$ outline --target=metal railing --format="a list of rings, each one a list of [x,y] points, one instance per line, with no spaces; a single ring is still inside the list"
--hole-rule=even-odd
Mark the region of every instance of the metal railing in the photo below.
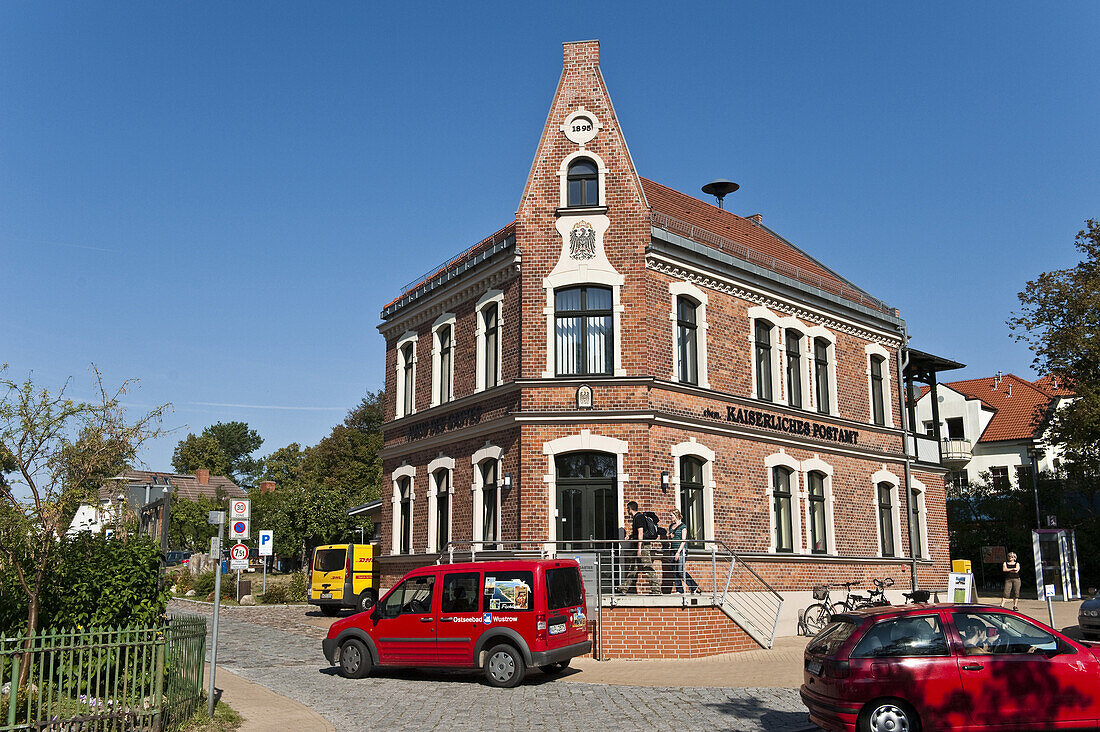
[[[817,273],[789,263],[690,223],[657,211],[652,211],[650,219],[652,225],[702,244],[713,246],[726,253],[748,262],[884,313],[894,314],[894,309],[883,302],[858,289],[843,282],[839,277],[827,278]]]
[[[940,445],[934,437],[917,434],[908,434],[906,437],[909,443],[908,453],[919,462],[936,465],[940,464]]]
[[[648,572],[643,564],[641,575],[652,576],[654,583],[643,591],[639,573],[638,541],[630,540],[594,540],[590,541],[536,541],[450,542],[437,559],[437,563],[463,561],[485,561],[515,558],[577,558],[582,566],[582,575],[590,602],[594,593],[596,608],[636,604],[679,606],[705,605],[719,608],[765,649],[772,647],[783,602],[782,596],[754,570],[719,540],[688,540],[686,571],[698,586],[699,594],[680,594],[678,566],[672,540],[642,542],[652,561]]]
[[[941,441],[941,448],[942,458],[945,463],[962,463],[969,462],[972,458],[972,448],[971,441],[966,439],[950,438],[946,438]]]
[[[206,641],[206,619],[197,616],[177,616],[158,626],[55,630],[41,631],[30,638],[29,648],[25,637],[0,638],[0,732],[53,729],[108,730],[146,730],[153,732],[175,728],[192,715],[201,703]]]

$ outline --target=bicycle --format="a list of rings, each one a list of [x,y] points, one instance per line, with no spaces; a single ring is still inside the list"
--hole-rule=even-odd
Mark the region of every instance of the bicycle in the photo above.
[[[852,600],[851,587],[860,585],[857,581],[831,585],[827,584],[813,586],[813,598],[821,602],[812,604],[803,611],[801,620],[804,632],[808,636],[814,636],[824,628],[830,621],[834,612],[842,612]],[[845,587],[848,593],[844,602],[830,603],[831,595],[829,591],[829,587]],[[857,595],[856,598],[864,599]]]
[[[894,580],[888,577],[882,580],[876,579],[873,580],[875,587],[870,593],[866,603],[859,607],[870,607],[887,606],[892,605],[885,595],[885,590],[894,585]]]

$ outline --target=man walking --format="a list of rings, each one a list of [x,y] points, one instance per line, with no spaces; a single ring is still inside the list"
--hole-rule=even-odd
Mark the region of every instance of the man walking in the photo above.
[[[630,538],[635,544],[627,546],[626,551],[634,553],[633,561],[628,565],[624,585],[619,591],[625,593],[635,591],[641,594],[659,594],[659,589],[653,565],[653,560],[650,543],[658,538],[656,523],[648,513],[639,511],[638,502],[630,501],[627,505],[627,516],[631,525]],[[639,579],[644,583],[644,587],[635,587]]]

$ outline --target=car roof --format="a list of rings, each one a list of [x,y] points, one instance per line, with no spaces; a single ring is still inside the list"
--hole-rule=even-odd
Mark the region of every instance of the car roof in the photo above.
[[[869,618],[876,619],[888,616],[902,617],[906,615],[926,613],[930,610],[948,609],[953,611],[968,610],[983,612],[993,611],[1012,614],[1011,610],[992,605],[973,603],[920,603],[913,604],[886,606],[878,606],[849,611],[835,615],[833,619],[848,619],[852,622],[861,623]]]
[[[577,560],[564,558],[557,559],[520,559],[498,560],[468,562],[430,565],[409,571],[408,575],[430,573],[441,571],[454,572],[459,571],[484,571],[497,570],[501,571],[518,570],[530,570],[537,566],[545,568],[552,568],[571,565],[578,566]]]

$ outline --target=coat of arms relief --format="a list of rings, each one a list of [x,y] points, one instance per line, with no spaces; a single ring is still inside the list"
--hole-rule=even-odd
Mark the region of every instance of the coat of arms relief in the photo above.
[[[569,256],[576,260],[588,260],[595,257],[595,247],[596,233],[593,227],[587,221],[581,220],[574,225],[570,232],[570,249]]]

